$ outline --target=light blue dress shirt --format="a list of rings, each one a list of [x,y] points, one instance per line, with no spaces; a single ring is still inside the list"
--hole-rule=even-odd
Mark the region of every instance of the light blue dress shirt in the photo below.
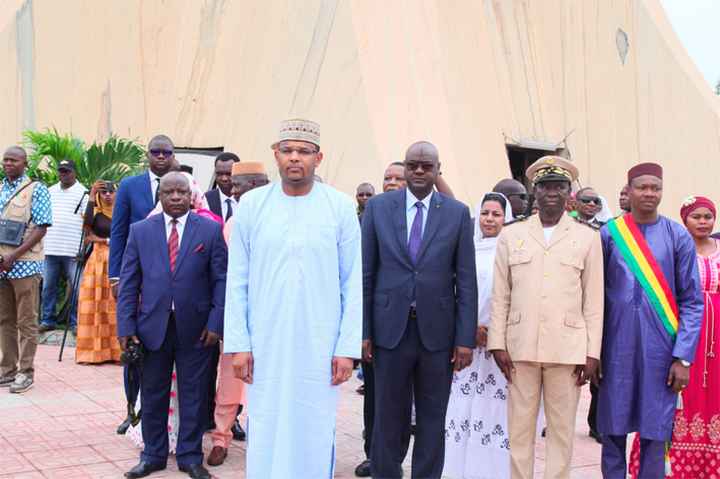
[[[409,243],[412,225],[414,221],[417,210],[416,203],[419,201],[408,188],[406,191],[406,208],[407,230],[407,242]],[[431,192],[421,201],[424,206],[424,211],[422,220],[421,235],[422,239],[424,232],[427,221],[432,196],[435,192]]]

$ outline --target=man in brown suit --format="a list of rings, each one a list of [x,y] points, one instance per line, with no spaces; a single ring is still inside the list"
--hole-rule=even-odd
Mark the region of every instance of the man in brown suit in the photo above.
[[[570,193],[570,183],[578,178],[577,167],[561,157],[548,156],[540,159],[528,168],[526,175],[533,181],[534,194],[539,204],[539,213],[505,227],[498,238],[494,278],[491,319],[487,346],[509,383],[508,421],[512,479],[531,479],[533,474],[536,425],[541,393],[544,400],[547,423],[547,434],[545,478],[569,478],[569,467],[572,453],[575,418],[581,386],[589,380],[597,384],[603,322],[603,253],[598,232],[565,214],[565,203]]]

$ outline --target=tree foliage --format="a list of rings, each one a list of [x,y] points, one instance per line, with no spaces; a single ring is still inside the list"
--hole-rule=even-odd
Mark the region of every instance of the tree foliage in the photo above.
[[[136,174],[145,168],[145,154],[143,148],[134,141],[113,136],[104,143],[100,144],[95,143],[88,148],[85,155],[85,161],[79,164],[77,169],[78,177],[82,183],[89,188],[93,182],[99,179],[116,182],[127,176]]]
[[[28,151],[28,175],[48,185],[52,185],[58,182],[57,166],[61,160],[69,159],[75,162],[78,181],[88,188],[98,179],[116,182],[127,176],[139,173],[145,168],[145,156],[143,148],[135,141],[113,136],[103,143],[94,143],[88,147],[78,138],[70,134],[61,134],[55,128],[42,131],[25,131],[23,145]],[[4,176],[1,171],[0,176]]]

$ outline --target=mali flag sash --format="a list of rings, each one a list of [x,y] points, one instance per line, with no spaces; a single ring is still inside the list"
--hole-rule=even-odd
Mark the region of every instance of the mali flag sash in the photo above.
[[[649,248],[644,236],[633,219],[630,213],[609,222],[608,227],[610,234],[617,245],[626,263],[644,290],[651,304],[667,333],[675,340],[678,330],[678,307],[667,281],[661,269]]]

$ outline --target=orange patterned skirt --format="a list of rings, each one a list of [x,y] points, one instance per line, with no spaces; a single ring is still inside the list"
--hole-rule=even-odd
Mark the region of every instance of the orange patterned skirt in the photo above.
[[[116,303],[111,293],[108,275],[108,266],[109,248],[107,244],[95,243],[92,253],[86,264],[79,292],[76,346],[76,363],[99,363],[111,361],[119,362],[121,351],[117,338]]]

